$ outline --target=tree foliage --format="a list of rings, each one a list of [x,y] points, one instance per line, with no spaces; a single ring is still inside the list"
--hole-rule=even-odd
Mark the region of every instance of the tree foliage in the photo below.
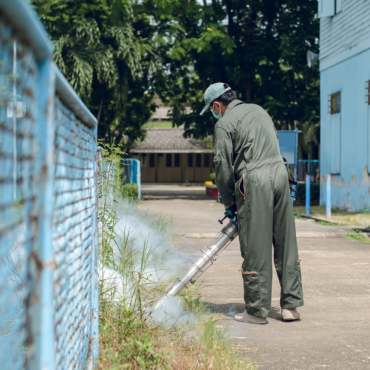
[[[133,24],[135,20],[132,2],[128,0],[91,0],[85,1],[67,0],[63,1],[55,0],[33,0],[34,5],[52,40],[55,48],[53,59],[81,98],[97,118],[99,137],[120,143],[125,137],[124,141],[128,147],[136,140],[144,137],[142,126],[152,114],[155,108],[152,103],[153,94],[148,77],[149,69],[153,69],[153,64],[157,58],[150,45],[146,45],[144,40],[136,34]]]
[[[318,53],[319,23],[316,14],[317,0],[89,0],[85,1],[69,0],[32,0],[55,45],[54,60],[75,89],[99,120],[99,137],[120,141],[125,134],[127,147],[145,135],[142,127],[154,110],[153,99],[155,92],[172,107],[171,115],[175,126],[184,125],[187,136],[203,138],[213,133],[214,118],[210,115],[199,117],[203,104],[203,93],[211,83],[226,82],[237,92],[238,98],[244,101],[258,104],[265,108],[272,117],[278,129],[301,129],[304,133],[300,138],[300,152],[303,157],[316,155],[319,139],[319,73],[317,63],[311,69],[307,67],[306,56],[307,49]],[[191,107],[191,112],[187,111],[185,107]]]
[[[157,30],[157,37],[165,63],[168,67],[167,83],[170,88],[162,92],[161,96],[171,102],[173,120],[176,125],[184,124],[188,136],[203,137],[213,132],[213,117],[200,117],[199,113],[203,106],[203,92],[211,83],[226,82],[237,92],[238,98],[244,101],[258,104],[265,108],[272,117],[278,129],[294,129],[295,125],[306,133],[305,139],[301,142],[303,151],[307,151],[305,146],[309,144],[318,145],[319,108],[319,76],[317,64],[311,69],[307,67],[306,56],[307,49],[318,53],[319,22],[316,15],[317,7],[317,0],[286,0],[282,1],[264,0],[205,0],[201,3],[195,0],[145,0],[146,11],[154,16],[154,25]],[[185,114],[184,104],[191,105],[192,113]]]

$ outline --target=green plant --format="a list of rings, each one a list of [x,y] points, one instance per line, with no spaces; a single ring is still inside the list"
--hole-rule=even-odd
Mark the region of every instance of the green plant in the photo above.
[[[215,179],[216,173],[211,173],[209,176],[210,180],[214,183],[212,184],[215,184]]]
[[[114,144],[110,145],[103,144],[105,156],[103,160],[105,171],[99,172],[99,222],[100,226],[99,243],[99,315],[100,337],[100,357],[98,365],[100,369],[167,369],[186,370],[190,368],[237,369],[251,369],[250,362],[240,360],[234,347],[223,330],[218,329],[214,322],[217,316],[209,312],[201,300],[200,285],[190,287],[182,291],[180,295],[185,313],[190,312],[196,318],[191,324],[198,334],[185,342],[183,334],[189,331],[189,325],[176,321],[172,326],[165,328],[157,324],[151,314],[150,306],[165,290],[172,278],[157,280],[163,264],[163,258],[170,252],[162,248],[168,241],[168,230],[172,220],[168,221],[161,215],[150,215],[137,204],[126,199],[118,200],[119,193],[124,187],[119,188],[112,175],[116,160],[115,156],[121,154]],[[134,231],[136,226],[139,232],[143,229],[150,230],[144,237]],[[130,218],[128,222],[119,222],[121,217]],[[117,198],[112,201],[112,194]]]
[[[316,223],[324,226],[345,226],[346,224],[344,223],[332,222],[321,220],[317,221],[316,222]]]
[[[296,195],[296,201],[300,203],[305,203],[306,199],[306,185],[299,182]],[[311,194],[310,199],[311,203],[319,202],[320,196],[320,184],[312,183],[311,183]]]
[[[370,239],[369,239],[359,230],[349,230],[349,232],[345,235],[349,238],[353,240],[362,241],[360,242],[370,243]]]
[[[134,200],[138,199],[138,194],[139,194],[138,190],[138,186],[136,183],[128,184],[128,183],[123,186],[122,185],[121,193],[123,197],[129,199]]]

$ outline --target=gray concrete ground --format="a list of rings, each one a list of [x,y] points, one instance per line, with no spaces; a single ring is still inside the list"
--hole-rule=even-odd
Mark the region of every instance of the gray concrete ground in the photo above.
[[[296,220],[299,250],[301,261],[305,306],[300,309],[301,321],[287,323],[282,321],[280,312],[279,299],[280,289],[276,274],[274,273],[272,307],[267,325],[261,326],[237,322],[233,319],[234,313],[244,311],[242,279],[239,270],[242,262],[237,239],[226,249],[219,259],[200,279],[205,300],[213,310],[223,312],[226,317],[218,324],[228,330],[232,339],[241,347],[246,358],[255,359],[260,369],[311,369],[315,368],[348,369],[370,369],[370,244],[346,239],[344,227],[332,226],[322,226],[310,221]],[[198,253],[221,228],[217,220],[222,217],[224,207],[212,199],[204,198],[204,187],[188,188],[173,186],[143,186],[143,193],[149,195],[142,206],[148,207],[150,213],[160,213],[169,217],[174,217],[172,232],[178,235],[176,247],[190,257],[195,257]]]

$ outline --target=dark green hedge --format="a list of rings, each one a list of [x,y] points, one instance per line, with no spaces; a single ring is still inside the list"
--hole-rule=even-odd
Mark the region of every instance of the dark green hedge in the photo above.
[[[296,197],[296,202],[299,203],[305,204],[306,198],[306,187],[305,183],[299,183],[298,185],[298,189]],[[311,205],[312,203],[316,203],[318,204],[320,197],[320,184],[315,183],[311,183]]]

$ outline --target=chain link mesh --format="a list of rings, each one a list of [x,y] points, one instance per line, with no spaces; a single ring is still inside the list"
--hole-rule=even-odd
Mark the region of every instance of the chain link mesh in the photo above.
[[[92,131],[83,124],[56,98],[55,107],[55,122],[56,126],[55,147],[55,195],[53,230],[53,242],[56,266],[54,281],[55,298],[56,364],[56,369],[83,369],[88,355],[91,330],[91,300],[92,248],[94,241],[93,218],[96,211],[95,196],[96,188],[94,174],[95,146],[95,138]]]
[[[34,133],[36,128],[37,104],[34,88],[37,84],[38,70],[34,55],[30,49],[16,40],[13,29],[0,18],[0,365],[1,369],[24,369],[26,362],[26,350],[28,346],[27,313],[30,295],[29,263],[36,230],[35,225],[37,211],[36,192],[33,175],[37,156],[37,144],[34,138]]]

